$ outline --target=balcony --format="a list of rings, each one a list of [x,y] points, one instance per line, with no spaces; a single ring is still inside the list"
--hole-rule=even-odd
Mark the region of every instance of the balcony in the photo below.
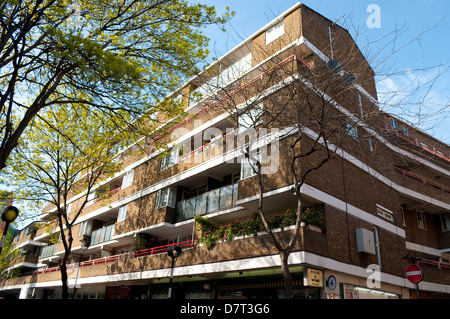
[[[55,255],[57,244],[52,244],[54,245],[48,245],[50,246],[43,247],[40,258],[42,259],[50,257]]]
[[[110,256],[96,259],[89,260],[78,263],[68,264],[66,269],[73,269],[78,267],[85,267],[93,265],[103,264],[107,263],[114,262],[128,258],[136,258],[141,257],[150,256],[167,253],[168,247],[173,246],[178,246],[185,250],[188,249],[194,248],[194,242],[191,240],[183,242],[165,245],[151,248],[137,251],[133,253],[127,253]],[[42,274],[46,273],[59,271],[61,267],[58,266],[50,268],[42,269],[34,271],[34,274]]]
[[[416,146],[427,152],[448,162],[450,162],[450,153],[447,152],[427,142],[413,135],[407,131],[397,129],[397,124],[392,125],[388,125],[386,122],[382,122],[384,129],[389,132],[393,132],[397,136],[410,143],[411,144]]]
[[[198,215],[203,215],[217,211],[235,206],[238,194],[238,186],[237,183],[221,187],[188,199],[178,202],[176,206],[177,217],[177,221],[181,221],[186,220]]]
[[[92,231],[91,236],[91,241],[90,245],[92,246],[97,244],[111,240],[114,235],[115,225],[116,224],[112,224],[112,225],[104,227],[94,231]]]

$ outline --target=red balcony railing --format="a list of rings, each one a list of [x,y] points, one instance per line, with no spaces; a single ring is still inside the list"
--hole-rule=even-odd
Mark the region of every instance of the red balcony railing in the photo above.
[[[385,122],[383,122],[383,124],[384,128],[388,131],[394,132],[396,135],[428,152],[445,160],[450,162],[450,154],[441,150],[438,148],[412,135],[396,128],[394,128],[389,125]]]
[[[79,266],[82,267],[100,264],[112,262],[123,259],[128,258],[134,258],[159,254],[166,253],[169,246],[178,246],[184,249],[193,248],[195,243],[191,240],[188,241],[160,246],[142,250],[131,253],[120,254],[96,259],[80,262]],[[39,274],[58,271],[61,270],[59,266],[35,271],[34,270],[33,274]],[[78,267],[78,264],[79,263],[73,263],[68,265],[67,264],[67,269],[72,269]]]
[[[427,185],[429,185],[436,188],[442,190],[440,191],[446,192],[450,194],[450,189],[440,184],[434,182],[423,177],[413,173],[409,171],[404,170],[398,167],[394,167],[395,171],[404,175],[415,179]]]
[[[435,266],[439,269],[445,268],[450,269],[450,263],[445,262],[441,262],[432,260],[425,259],[419,258],[421,259],[418,259],[417,263],[427,264],[428,265]]]
[[[224,95],[220,98],[215,100],[211,103],[204,107],[194,115],[188,117],[181,122],[167,129],[166,132],[170,133],[194,119],[199,115],[205,112],[231,98],[235,95],[242,92],[242,90],[260,81],[264,78],[269,75],[276,70],[293,61],[299,61],[308,68],[312,70],[312,66],[310,65],[304,60],[297,55],[293,54],[254,78],[251,80],[242,84],[241,86]],[[155,143],[165,135],[159,135],[150,140],[149,144]]]
[[[153,255],[157,254],[166,253],[168,248],[169,247],[174,246],[178,246],[184,249],[191,248],[193,247],[193,242],[194,241],[190,240],[189,241],[185,241],[183,242],[177,243],[161,246],[150,248],[134,252],[134,257],[139,257]]]

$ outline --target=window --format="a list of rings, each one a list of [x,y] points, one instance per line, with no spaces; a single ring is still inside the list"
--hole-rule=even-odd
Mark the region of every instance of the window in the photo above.
[[[92,221],[85,221],[81,223],[79,231],[79,236],[84,235],[90,235],[92,230]]]
[[[216,90],[218,89],[218,77],[215,77],[204,83],[195,89],[190,93],[189,105],[192,105],[200,101],[211,94]]]
[[[239,131],[244,131],[252,127],[256,127],[262,123],[263,108],[261,104],[259,104],[239,116],[238,121]]]
[[[358,141],[358,134],[357,127],[353,125],[350,123],[346,123],[347,133],[347,134],[355,140]]]
[[[272,42],[283,35],[284,33],[284,21],[281,21],[281,22],[272,27],[266,31],[266,45],[270,44]]]
[[[96,197],[95,192],[92,192],[88,194],[87,201],[85,205],[86,207],[89,206],[94,203],[95,195]]]
[[[372,152],[374,151],[373,141],[371,137],[368,137],[367,141],[368,143],[369,151]]]
[[[424,211],[417,210],[417,216],[418,226],[420,229],[427,230],[426,220],[426,216]]]
[[[117,220],[117,222],[121,222],[121,221],[125,220],[127,211],[127,205],[125,205],[121,207],[120,206],[118,215]]]
[[[395,120],[391,118],[390,120],[390,124],[391,128],[396,129],[397,129],[398,126],[396,121]]]
[[[406,221],[405,210],[403,205],[400,206],[402,218],[402,225],[406,227]]]
[[[172,188],[168,188],[166,189],[160,190],[157,195],[155,209],[168,206],[169,207],[175,208],[176,196],[176,189]]]
[[[256,163],[253,163],[255,162],[250,160],[246,157],[245,156],[242,160],[241,171],[241,179],[243,179],[251,177],[255,175],[256,175],[257,167]],[[259,161],[260,161],[260,155],[259,153],[255,155],[255,159]]]
[[[439,217],[441,217],[442,231],[445,232],[450,231],[450,214],[443,214]]]
[[[358,102],[359,106],[360,118],[363,118],[364,116],[362,101],[361,94],[358,93]]]
[[[377,204],[377,214],[382,217],[390,221],[392,221],[394,220],[393,216],[393,212]]]
[[[126,172],[124,177],[123,180],[122,185],[122,189],[132,185],[134,174],[134,170],[131,170]]]
[[[159,170],[163,170],[173,166],[178,163],[183,154],[184,149],[182,148],[184,147],[175,147],[163,157],[161,163],[161,169]]]
[[[408,135],[408,129],[407,125],[403,124],[402,129],[402,130],[405,135]]]
[[[252,57],[251,53],[249,53],[243,58],[221,71],[221,72],[218,77],[218,86],[221,87],[227,86],[226,85],[239,77],[252,67]]]

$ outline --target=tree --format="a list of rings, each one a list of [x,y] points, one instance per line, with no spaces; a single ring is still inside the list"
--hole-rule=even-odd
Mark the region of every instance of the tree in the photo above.
[[[347,31],[335,25],[330,25],[330,36],[315,37],[314,45],[323,52],[331,53],[331,59],[326,61],[312,52],[308,55],[292,44],[297,40],[285,35],[284,40],[278,40],[280,44],[269,52],[265,46],[257,46],[258,40],[252,40],[252,66],[259,66],[229,86],[217,85],[211,89],[237,126],[248,130],[252,136],[241,135],[248,141],[241,142],[243,156],[249,161],[255,174],[258,187],[258,212],[271,243],[278,251],[280,257],[282,272],[285,282],[285,298],[291,297],[293,286],[292,274],[290,274],[288,259],[299,238],[302,224],[305,201],[301,189],[319,171],[323,171],[331,161],[338,161],[337,153],[345,150],[362,158],[369,164],[377,161],[373,152],[372,136],[364,128],[383,135],[379,120],[383,112],[379,107],[377,101],[359,93],[354,83],[376,98],[374,72],[350,37]],[[256,129],[273,129],[278,128],[281,134],[277,137],[280,141],[280,148],[284,147],[284,161],[279,165],[284,165],[284,171],[277,173],[291,180],[297,204],[297,214],[295,229],[287,240],[278,237],[273,233],[267,220],[264,194],[272,188],[273,176],[265,170],[269,164],[266,160],[260,142],[266,135],[256,135]],[[313,35],[324,33],[322,29],[316,32],[317,17],[304,15],[302,29]],[[252,74],[261,76],[252,79]],[[206,74],[206,83],[210,75]],[[273,144],[270,151],[274,151]]]
[[[4,245],[0,255],[0,278],[12,278],[16,276],[19,272],[19,268],[11,268],[15,264],[17,259],[21,256],[20,250],[15,248],[15,246],[12,241],[12,234],[7,233],[9,234],[5,234],[6,237]],[[3,235],[0,230],[0,237]]]
[[[60,261],[60,267],[63,299],[68,297],[67,270],[67,265],[75,237],[72,230],[86,203],[90,200],[89,195],[100,180],[111,176],[120,166],[120,161],[116,161],[112,155],[117,143],[117,133],[113,130],[108,130],[104,118],[100,118],[84,109],[80,108],[70,108],[54,106],[53,108],[45,111],[42,118],[35,118],[21,139],[21,144],[14,149],[11,164],[7,166],[8,178],[17,188],[15,195],[18,200],[22,201],[26,200],[38,207],[45,205],[49,207],[49,214],[55,218],[56,229],[49,230],[58,234],[64,248],[64,254]],[[70,209],[68,200],[72,197],[78,195],[81,199],[80,204]]]
[[[178,86],[180,82],[199,71],[199,64],[206,56],[207,39],[199,29],[208,24],[222,24],[232,15],[228,11],[222,16],[217,15],[213,7],[180,0],[130,0],[112,1],[32,0],[5,0],[0,5],[0,67],[2,71],[0,78],[2,88],[0,94],[0,170],[4,169],[12,150],[18,145],[20,137],[36,115],[45,108],[60,105],[75,105],[79,108],[94,109],[112,119],[125,115],[132,119],[150,117],[158,111],[157,102]],[[120,128],[118,123],[108,121]]]

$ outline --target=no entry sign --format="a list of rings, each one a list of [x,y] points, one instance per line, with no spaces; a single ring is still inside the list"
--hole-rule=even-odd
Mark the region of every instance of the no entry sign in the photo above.
[[[420,266],[413,264],[406,266],[406,276],[408,280],[412,283],[416,284],[420,282],[422,280],[423,276],[423,272]]]

